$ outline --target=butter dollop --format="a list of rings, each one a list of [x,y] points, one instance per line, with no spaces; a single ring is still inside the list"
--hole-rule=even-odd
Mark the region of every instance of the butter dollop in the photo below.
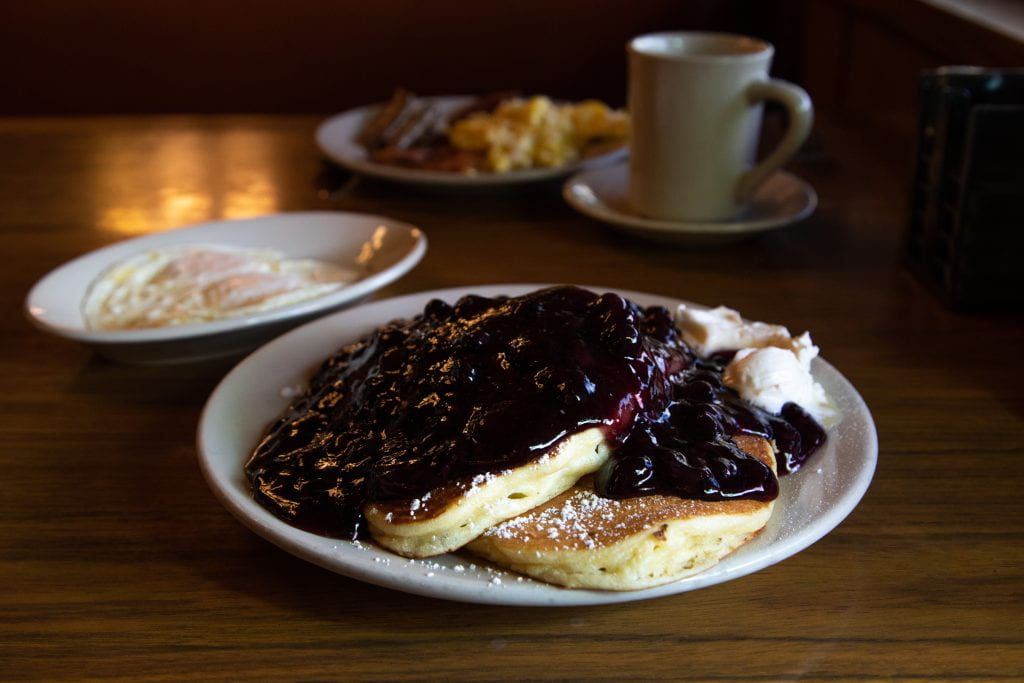
[[[683,304],[677,308],[676,321],[684,339],[698,355],[707,356],[722,351],[737,351],[723,373],[723,382],[750,403],[774,414],[779,414],[786,402],[796,403],[826,428],[838,421],[838,411],[822,386],[814,380],[811,371],[811,361],[820,353],[807,331],[794,338],[785,326],[746,320],[736,311],[722,306],[712,309],[701,309]]]

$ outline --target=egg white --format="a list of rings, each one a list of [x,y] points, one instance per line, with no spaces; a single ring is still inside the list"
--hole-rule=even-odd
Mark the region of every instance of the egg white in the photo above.
[[[82,309],[87,327],[96,330],[120,330],[163,327],[199,323],[231,317],[250,315],[290,305],[329,293],[357,279],[358,273],[329,263],[307,259],[287,259],[279,252],[269,249],[254,249],[206,244],[185,244],[150,250],[125,259],[108,268],[92,283],[83,301]]]

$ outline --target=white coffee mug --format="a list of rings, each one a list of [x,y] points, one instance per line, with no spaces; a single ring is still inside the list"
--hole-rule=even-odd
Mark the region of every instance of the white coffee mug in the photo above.
[[[796,85],[767,76],[775,48],[756,38],[730,34],[703,32],[670,32],[641,35],[628,43],[629,67],[628,105],[631,118],[629,197],[634,211],[646,217],[684,222],[726,221],[737,218],[758,187],[795,153],[810,131],[814,111],[807,93]],[[788,114],[787,129],[777,147],[755,166],[764,100],[781,102]]]

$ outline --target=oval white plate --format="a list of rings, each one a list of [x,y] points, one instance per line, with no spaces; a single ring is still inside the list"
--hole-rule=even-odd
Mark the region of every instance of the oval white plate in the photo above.
[[[253,500],[242,467],[266,427],[289,403],[282,390],[303,385],[309,372],[341,345],[360,338],[391,319],[416,315],[432,297],[452,301],[469,292],[487,296],[525,294],[544,285],[494,285],[426,292],[370,303],[308,324],[285,335],[252,354],[229,373],[213,393],[202,414],[197,438],[200,467],[214,493],[229,511],[254,532],[299,557],[346,576],[410,593],[468,602],[515,605],[585,605],[640,600],[697,589],[743,576],[785,559],[813,543],[838,525],[860,501],[873,475],[877,452],[876,431],[868,409],[854,387],[828,363],[816,358],[813,372],[839,406],[842,421],[829,431],[827,443],[799,473],[781,479],[781,493],[773,516],[761,535],[708,571],[667,585],[639,591],[611,592],[559,588],[489,567],[470,558],[453,554],[422,560],[406,560],[369,542],[354,543],[320,536],[288,525]],[[675,307],[680,301],[642,293],[617,290],[639,304]]]
[[[426,239],[420,229],[403,222],[380,216],[338,212],[297,212],[246,219],[210,222],[130,239],[90,252],[55,269],[41,279],[28,294],[25,305],[29,320],[45,331],[87,344],[106,356],[124,362],[147,364],[185,362],[236,354],[250,350],[296,325],[362,300],[375,291],[401,277],[420,261],[426,249]],[[115,331],[88,330],[81,309],[86,290],[101,272],[123,259],[156,247],[186,243],[208,243],[234,246],[273,248],[290,258],[312,258],[330,262],[361,272],[360,279],[324,296],[249,316],[241,316],[203,323],[150,329]]]
[[[412,168],[376,163],[367,158],[366,150],[355,139],[379,108],[381,103],[357,108],[334,116],[319,124],[316,134],[316,141],[323,154],[340,165],[352,171],[373,177],[414,184],[428,185],[471,186],[506,185],[555,179],[588,168],[593,168],[622,159],[628,154],[625,147],[557,168],[529,169],[512,171],[505,173],[485,173],[467,174]],[[473,98],[468,96],[440,96],[431,98],[447,111],[452,111],[471,102]]]

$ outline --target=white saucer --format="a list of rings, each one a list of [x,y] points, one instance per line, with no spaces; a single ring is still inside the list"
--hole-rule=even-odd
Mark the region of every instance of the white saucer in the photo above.
[[[647,237],[693,242],[703,242],[729,240],[777,228],[799,221],[812,213],[818,203],[816,193],[808,184],[795,176],[783,171],[776,172],[758,189],[751,202],[741,215],[732,220],[719,222],[680,222],[647,218],[637,214],[631,208],[628,197],[628,162],[581,172],[569,179],[563,187],[563,196],[569,204],[582,213],[592,218]]]

